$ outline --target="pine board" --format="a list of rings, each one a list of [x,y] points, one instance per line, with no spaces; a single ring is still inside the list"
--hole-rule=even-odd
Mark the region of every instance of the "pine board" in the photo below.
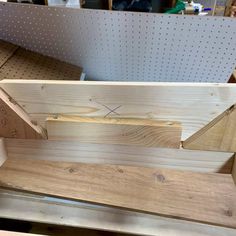
[[[67,116],[59,116],[57,117],[47,118],[47,130],[48,138],[52,140],[77,140],[81,142],[96,143],[130,145],[139,146],[156,147],[179,148],[181,139],[181,123],[166,121],[158,121],[147,119],[135,119],[103,118],[89,117]]]
[[[70,115],[103,117],[124,118],[138,118],[157,119],[159,120],[181,122],[183,130],[182,135],[182,140],[184,140],[206,125],[213,119],[230,107],[236,100],[236,84],[199,84],[189,83],[185,84],[177,83],[139,83],[105,82],[59,81],[5,80],[1,80],[0,86],[20,104],[30,116],[32,121],[34,120],[44,127],[46,118],[50,116],[61,115]]]
[[[64,162],[54,162],[38,160],[22,160],[11,158],[4,163],[0,170],[0,174],[1,186],[16,189],[83,201],[113,206],[170,217],[185,219],[223,226],[236,228],[236,204],[235,200],[236,196],[236,191],[231,175],[217,174],[206,174],[155,168],[89,164]]]
[[[193,150],[180,149],[158,148],[136,147],[120,145],[115,145],[83,143],[75,141],[59,141],[45,140],[5,139],[5,143],[9,159],[10,158],[18,158],[22,159],[26,158],[38,160],[63,161],[66,162],[76,162],[104,164],[111,164],[137,166],[162,168],[166,168],[180,170],[185,170],[197,172],[205,172],[226,173],[230,175],[233,163],[233,153],[221,152],[213,152]]]
[[[34,130],[22,119],[4,102],[3,102],[0,97],[0,137],[13,138],[35,139],[39,139],[42,137]]]
[[[220,151],[236,152],[236,106],[234,105],[228,109],[215,119],[188,139],[183,142],[183,147],[189,149],[205,150]]]

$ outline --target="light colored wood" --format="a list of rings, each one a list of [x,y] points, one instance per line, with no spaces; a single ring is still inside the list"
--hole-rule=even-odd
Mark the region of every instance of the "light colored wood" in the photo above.
[[[5,113],[5,117],[3,116],[2,115],[1,122],[1,136],[12,137],[26,138],[28,137],[27,133],[31,136],[32,132],[26,124],[28,124],[34,130],[38,133],[40,137],[42,137],[46,138],[46,134],[43,128],[38,125],[37,126],[37,122],[30,120],[30,118],[26,112],[19,106],[17,102],[8,95],[4,90],[0,88],[0,103],[2,104],[2,108],[3,108],[0,112]],[[28,132],[26,131],[25,135],[21,132],[16,131],[20,128],[25,128],[29,131]],[[22,123],[22,127],[19,126],[18,122]],[[34,137],[39,137],[35,133]],[[12,129],[12,132],[7,129]],[[10,127],[8,123],[8,122],[10,122]],[[21,120],[18,119],[21,118]],[[6,107],[8,106],[9,108]],[[11,110],[8,109],[10,108]]]
[[[111,10],[112,10],[113,2],[113,0],[108,0],[108,9]]]
[[[0,167],[7,159],[7,154],[5,144],[4,139],[0,137]]]
[[[30,116],[32,120],[36,120],[41,125],[45,128],[45,121],[48,116],[53,116],[56,114],[66,115],[91,116],[127,118],[142,118],[164,120],[172,120],[181,123],[183,128],[182,139],[183,141],[203,127],[233,104],[236,102],[236,84],[174,83],[152,83],[148,82],[144,83],[110,82],[72,81],[44,81],[36,80],[32,81],[28,80],[1,80],[0,86],[20,104]]]
[[[198,172],[202,172],[231,173],[233,162],[233,153],[221,152],[196,151],[192,150],[180,149],[155,148],[137,147],[118,145],[92,144],[88,143],[82,143],[74,141],[62,141],[40,140],[27,140],[5,139],[8,156],[10,158],[17,158],[21,159],[28,158],[38,160],[65,161],[72,162],[95,163],[99,164],[99,163],[136,166],[166,168],[180,170],[186,170]]]
[[[183,147],[189,149],[207,150],[220,151],[236,152],[236,107],[232,106],[202,129],[185,141],[183,143]]]
[[[40,134],[39,134],[13,111],[7,104],[0,99],[0,137],[16,138],[35,139],[40,139],[42,138]]]
[[[81,142],[96,143],[129,145],[153,147],[158,147],[179,148],[181,139],[181,124],[177,122],[166,121],[159,121],[144,119],[133,119],[90,117],[66,116],[59,116],[57,117],[47,119],[47,129],[48,139],[55,140],[77,140]]]
[[[115,208],[100,206],[92,204],[83,203],[59,199],[57,198],[48,198],[36,195],[26,196],[20,192],[8,191],[0,189],[0,216],[6,218],[54,224],[59,225],[64,225],[78,227],[129,233],[137,235],[160,236],[231,236],[235,236],[236,230],[229,228],[215,226],[187,221],[168,218],[153,215],[122,210]]]
[[[233,74],[232,74],[235,80],[236,83],[236,68],[233,72]]]
[[[137,167],[114,165],[105,165],[63,162],[58,162],[26,159],[21,161],[17,158],[9,158],[0,169],[1,186],[13,189],[17,189],[27,191],[70,199],[118,207],[170,217],[185,219],[217,225],[236,228],[236,190],[231,175],[210,173],[198,173],[156,168]]]
[[[232,176],[234,180],[234,181],[236,185],[236,155],[234,158],[234,161],[232,169]]]

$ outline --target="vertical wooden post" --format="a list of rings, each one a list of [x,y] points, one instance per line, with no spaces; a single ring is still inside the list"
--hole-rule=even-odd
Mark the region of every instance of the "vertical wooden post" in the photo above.
[[[112,10],[113,0],[108,0],[108,6],[109,10]]]

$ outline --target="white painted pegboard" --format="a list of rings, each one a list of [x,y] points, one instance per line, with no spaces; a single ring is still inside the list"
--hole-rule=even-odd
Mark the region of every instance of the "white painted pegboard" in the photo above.
[[[24,47],[56,58],[83,67],[89,78],[94,80],[131,81],[210,82],[226,82],[231,74],[236,64],[236,20],[232,18],[188,16],[125,12],[63,8],[7,3],[0,3],[0,38],[17,44]]]

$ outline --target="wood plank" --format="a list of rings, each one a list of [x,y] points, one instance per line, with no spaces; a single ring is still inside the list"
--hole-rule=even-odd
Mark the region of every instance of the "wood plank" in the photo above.
[[[37,195],[25,195],[19,192],[11,191],[0,189],[0,217],[35,222],[48,223],[52,224],[86,228],[90,228],[109,231],[122,232],[138,235],[157,236],[187,236],[192,235],[197,236],[201,236],[205,235],[210,236],[235,236],[236,230],[234,229],[193,222],[169,218],[153,215],[122,210],[115,208],[100,206],[93,204],[83,203],[55,198],[48,198]]]
[[[37,139],[38,139],[42,138],[40,134],[39,134],[30,126],[22,119],[4,102],[0,98],[0,137],[13,138]]]
[[[26,138],[32,135],[32,137],[36,138],[38,137],[42,137],[46,138],[46,134],[44,130],[41,126],[37,125],[37,121],[32,121],[26,112],[19,106],[17,102],[8,95],[4,90],[0,88],[0,102],[2,106],[2,108],[0,112],[4,115],[1,119],[1,136],[7,137],[11,137]],[[24,134],[21,129],[19,133],[18,128],[22,129],[22,128],[27,130]],[[33,128],[39,135],[35,134],[29,127]]]
[[[207,150],[220,151],[236,152],[236,106],[234,105],[228,109],[215,119],[187,140],[183,142],[183,147],[189,149]]]
[[[108,0],[108,9],[111,10],[112,10],[113,2],[113,0]]]
[[[21,190],[82,201],[107,205],[171,217],[191,220],[229,227],[236,228],[236,204],[235,200],[236,196],[236,190],[231,175],[198,173],[156,168],[90,164],[65,162],[58,162],[26,159],[22,160],[10,158],[1,166],[0,173],[1,186]]]
[[[26,158],[38,160],[63,161],[72,162],[92,163],[103,164],[101,163],[111,164],[137,166],[163,168],[166,168],[180,170],[185,170],[199,172],[207,172],[226,173],[231,174],[234,153],[220,152],[196,151],[192,150],[180,149],[156,148],[137,147],[118,145],[94,144],[86,143],[82,143],[74,141],[63,141],[41,140],[35,140],[5,139],[6,149],[7,147],[8,158],[17,158],[22,159]]]
[[[181,139],[181,124],[177,122],[166,121],[159,121],[144,119],[104,118],[98,117],[89,117],[67,116],[58,116],[47,119],[47,129],[48,139],[55,140],[77,140],[81,142],[96,143],[129,145],[153,147],[158,147],[179,148]]]
[[[45,121],[48,116],[54,116],[54,114],[103,117],[101,116],[124,118],[142,118],[164,120],[172,120],[181,123],[183,128],[182,139],[183,141],[203,127],[233,104],[236,102],[236,84],[174,83],[153,83],[149,82],[143,83],[111,82],[71,81],[9,80],[1,80],[0,86],[20,104],[30,116],[32,120],[36,120],[41,125],[45,128]]]

